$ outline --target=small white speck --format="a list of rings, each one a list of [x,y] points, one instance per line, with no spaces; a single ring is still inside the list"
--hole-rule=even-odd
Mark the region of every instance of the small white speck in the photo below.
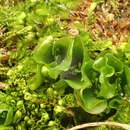
[[[119,94],[122,96],[125,94],[121,93]]]

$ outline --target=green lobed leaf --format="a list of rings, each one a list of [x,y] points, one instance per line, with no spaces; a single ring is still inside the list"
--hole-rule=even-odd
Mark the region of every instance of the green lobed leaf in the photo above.
[[[118,98],[115,98],[109,101],[109,107],[112,108],[116,109],[124,102],[122,100]]]
[[[37,46],[34,52],[34,56],[33,57],[35,61],[39,64],[48,64],[52,62],[54,60],[52,55],[52,51],[53,43],[52,45],[53,37],[52,36],[48,36],[42,43]]]
[[[81,57],[83,60],[83,62],[81,68],[81,74],[79,77],[72,79],[74,78],[67,80],[65,80],[72,88],[77,89],[89,88],[91,86],[91,82],[89,78],[88,77],[87,71],[88,73],[89,69],[91,72],[90,68],[92,68],[91,64],[92,60],[90,59],[88,55],[87,48],[85,48],[80,38],[75,40],[79,40],[79,44],[80,42],[79,46],[82,48],[80,48],[83,52],[83,54],[81,56],[83,55],[83,58]],[[76,54],[73,56],[78,55],[78,53]]]
[[[115,96],[115,92],[117,87],[116,83],[111,84],[110,82],[109,84],[109,80],[103,75],[100,75],[100,80],[101,86],[98,88],[100,89],[99,96],[101,96],[108,99],[114,97]]]
[[[115,69],[109,65],[105,65],[101,70],[101,74],[105,76],[106,77],[110,77],[114,75],[115,71]]]
[[[84,80],[90,82],[91,85],[91,80],[95,80],[95,79],[97,76],[97,74],[93,68],[92,69],[93,63],[94,61],[91,59],[89,59],[85,62],[84,62],[81,69],[83,78]]]
[[[130,97],[130,68],[127,66],[125,66],[125,74],[127,85],[125,87],[125,93],[128,94],[126,95]]]
[[[56,64],[53,66],[50,65],[49,67],[49,71],[48,73],[50,77],[56,79],[61,72],[63,71],[67,71],[71,65],[72,61],[72,56],[73,48],[74,40],[70,38],[66,37],[65,37],[61,39],[56,42],[54,46],[54,53],[56,49],[61,49],[60,52],[61,50],[63,54],[63,58],[61,58],[61,62]]]
[[[93,89],[82,89],[81,91],[77,93],[78,99],[80,100],[80,104],[83,108],[83,109],[89,113],[94,114],[98,114],[102,112],[106,109],[107,105],[107,101],[103,99],[96,98],[96,95],[95,97]]]
[[[81,77],[79,77],[69,80],[65,80],[68,84],[69,86],[76,90],[82,89],[88,87],[90,85],[88,84],[89,82],[88,83],[81,80]]]
[[[119,74],[121,74],[123,71],[123,64],[119,59],[114,56],[112,55],[114,54],[108,53],[107,52],[106,56],[108,59],[108,64],[113,67],[114,67],[116,73],[117,72]]]
[[[96,71],[101,72],[101,69],[105,66],[107,65],[108,59],[107,57],[102,57],[98,58],[98,59],[94,61],[93,67]]]
[[[73,50],[72,59],[72,66],[75,65],[79,64],[77,63],[82,63],[83,59],[83,43],[80,37],[78,35],[74,40]]]
[[[67,88],[67,82],[66,84],[65,80],[62,79],[57,82],[53,84],[53,87],[58,93],[63,94],[64,94],[65,90],[66,86]]]

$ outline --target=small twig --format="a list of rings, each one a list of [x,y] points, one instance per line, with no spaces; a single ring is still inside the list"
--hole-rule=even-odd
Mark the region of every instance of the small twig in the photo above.
[[[125,130],[130,130],[130,125],[126,124],[123,124],[115,122],[111,122],[107,121],[109,122],[98,122],[88,123],[76,126],[72,128],[68,129],[69,130],[77,130],[89,127],[94,127],[104,125],[110,126],[114,126],[119,128],[123,128]]]

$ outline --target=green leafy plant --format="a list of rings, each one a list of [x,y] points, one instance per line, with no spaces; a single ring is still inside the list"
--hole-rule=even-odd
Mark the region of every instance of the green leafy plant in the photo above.
[[[45,77],[49,77],[53,79],[57,79],[59,76],[61,81],[63,78],[67,84],[74,89],[76,97],[79,103],[84,110],[90,113],[94,114],[98,114],[102,112],[107,108],[111,108],[112,107],[108,105],[110,99],[113,100],[115,99],[111,99],[120,95],[120,89],[126,86],[128,86],[125,88],[129,89],[129,81],[128,77],[129,73],[129,69],[128,65],[123,63],[123,59],[121,59],[116,56],[115,56],[113,52],[105,53],[101,55],[100,54],[93,58],[87,47],[80,37],[80,36],[75,37],[77,38],[67,38],[65,37],[55,41],[49,41],[48,38],[41,44],[36,49],[34,53],[34,58],[37,63],[43,65],[43,67],[41,67],[41,76]],[[72,71],[72,73],[69,77],[69,71]],[[68,76],[64,77],[65,73]],[[126,80],[126,82],[124,82],[124,77]],[[127,94],[127,92],[124,93]],[[121,97],[120,100],[122,100]],[[75,70],[77,69],[78,71]]]
[[[0,48],[1,46],[0,58],[0,130],[11,130],[16,129],[20,130],[33,129],[57,130],[68,129],[74,126],[85,122],[102,121],[116,121],[129,124],[130,122],[129,102],[130,92],[130,50],[129,39],[120,39],[121,45],[118,47],[112,44],[116,34],[108,38],[102,36],[106,35],[109,30],[105,32],[104,28],[105,24],[109,24],[105,22],[103,25],[97,23],[97,17],[101,15],[103,11],[107,13],[101,18],[105,18],[106,14],[110,12],[109,18],[115,15],[112,15],[113,11],[118,19],[118,13],[123,12],[118,8],[119,4],[118,0],[110,2],[99,0],[95,0],[88,2],[80,0],[25,0],[27,1],[19,0],[0,0]],[[90,33],[89,26],[96,31],[101,31],[101,35]],[[1,59],[7,55],[8,59],[3,63]],[[99,127],[103,130],[112,129],[111,127]],[[113,29],[114,21],[109,21]],[[74,36],[71,32],[76,31]],[[96,22],[96,26],[93,27],[94,22]],[[114,28],[118,30],[118,26]],[[121,14],[118,20],[120,21]],[[102,19],[102,21],[107,19]]]

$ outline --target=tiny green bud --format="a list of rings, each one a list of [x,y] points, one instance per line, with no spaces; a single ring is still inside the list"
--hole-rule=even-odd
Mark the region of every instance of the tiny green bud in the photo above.
[[[44,104],[40,104],[41,109],[42,108],[46,108],[46,105]]]
[[[10,102],[12,99],[12,97],[11,96],[7,96],[6,98],[6,102]]]
[[[11,92],[12,97],[13,96],[17,96],[17,92]]]
[[[14,117],[14,123],[16,123],[20,121],[22,116],[22,115],[21,111],[17,110]]]
[[[62,106],[56,106],[54,109],[54,110],[56,114],[58,113],[65,112],[65,108]]]
[[[54,92],[53,88],[48,88],[47,91],[47,95],[53,97],[54,93]]]
[[[17,24],[23,24],[24,23],[23,19],[18,19],[16,23]]]
[[[35,3],[36,2],[40,0],[31,0],[32,3]]]
[[[23,106],[24,104],[23,105],[23,100],[21,100],[17,102],[17,107]]]
[[[49,127],[54,126],[56,125],[56,122],[54,121],[49,121],[48,126],[51,126]]]
[[[21,14],[17,17],[20,19],[24,19],[26,16],[25,12],[21,12]]]
[[[37,108],[34,110],[36,114],[37,112],[38,114],[38,108]]]
[[[43,113],[42,116],[42,118],[45,122],[49,120],[50,118],[49,119],[49,114],[47,113]]]
[[[58,94],[58,92],[56,91],[54,91],[54,96],[57,96]]]
[[[35,104],[33,104],[32,103],[31,108],[35,108]]]
[[[61,98],[58,102],[59,105],[63,105],[63,100]]]
[[[29,123],[29,125],[33,124],[33,120],[29,119],[27,122],[28,125]]]
[[[43,66],[41,70],[41,72],[43,76],[47,76],[49,71],[49,69],[45,66]]]
[[[48,10],[46,8],[46,10],[41,8],[37,8],[39,9],[36,9],[36,14],[41,15],[41,16],[48,15]]]
[[[17,130],[25,130],[25,122],[22,121],[19,125],[18,123],[18,127]]]
[[[24,96],[25,101],[26,100],[30,100],[31,98],[31,94],[27,92],[26,92]]]
[[[32,26],[28,26],[24,28],[26,31],[31,31],[33,27]]]
[[[26,35],[26,39],[30,41],[31,40],[34,38],[35,34],[33,32],[29,32],[27,36]]]
[[[18,65],[17,67],[18,71],[22,70],[23,66],[22,65]]]
[[[47,18],[47,25],[52,25],[54,22],[54,18]]]
[[[11,103],[15,103],[16,101],[15,100],[11,100]]]
[[[28,121],[29,119],[28,115],[27,117],[26,115],[24,118],[25,121]]]
[[[32,113],[30,114],[35,115],[35,112],[33,111],[30,112]]]
[[[12,69],[11,71],[10,69],[7,73],[7,76],[11,76],[13,73]]]
[[[47,37],[46,40],[43,41],[44,44],[47,44],[53,41],[53,35],[52,37],[51,35]]]
[[[26,90],[21,91],[23,92],[24,95],[27,91],[28,90]]]

